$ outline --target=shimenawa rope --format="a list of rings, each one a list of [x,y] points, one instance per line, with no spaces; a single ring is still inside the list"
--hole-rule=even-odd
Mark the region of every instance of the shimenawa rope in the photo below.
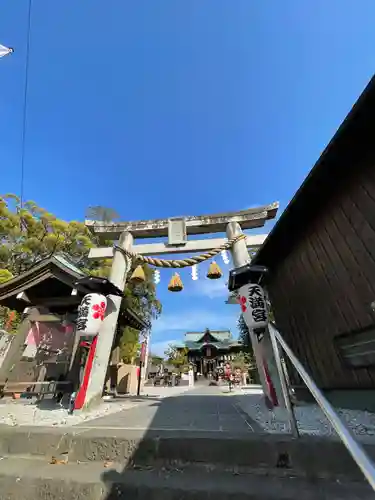
[[[246,238],[246,234],[242,234],[229,239],[226,243],[203,254],[181,260],[173,260],[159,259],[151,257],[147,257],[137,253],[126,250],[115,244],[114,249],[119,251],[127,257],[135,261],[142,263],[146,263],[155,267],[166,268],[183,268],[199,264],[219,254],[221,251],[230,249],[236,242]]]

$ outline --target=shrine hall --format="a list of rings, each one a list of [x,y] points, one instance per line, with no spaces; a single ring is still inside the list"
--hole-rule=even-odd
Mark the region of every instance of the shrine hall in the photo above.
[[[234,356],[243,349],[243,344],[235,339],[234,339],[230,330],[211,330],[207,329],[203,332],[186,332],[184,336],[184,341],[179,344],[175,344],[176,348],[181,350],[188,349],[187,355],[189,363],[193,364],[195,372],[207,377],[209,373],[213,373],[217,367],[228,361],[232,361]]]

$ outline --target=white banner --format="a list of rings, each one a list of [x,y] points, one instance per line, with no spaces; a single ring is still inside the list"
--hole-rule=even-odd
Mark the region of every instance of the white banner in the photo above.
[[[14,50],[11,48],[6,47],[0,44],[0,58],[12,53],[13,53]]]

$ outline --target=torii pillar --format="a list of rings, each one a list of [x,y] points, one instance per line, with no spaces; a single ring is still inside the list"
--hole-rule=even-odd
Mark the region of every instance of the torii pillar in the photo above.
[[[122,297],[110,294],[107,298],[107,309],[105,317],[97,336],[93,341],[86,365],[84,377],[80,390],[77,395],[75,409],[85,409],[101,400],[107,372],[109,360],[116,331],[117,323],[121,305]],[[125,289],[126,278],[131,266],[131,260],[118,250],[114,251],[110,277],[110,281],[121,290]],[[120,236],[118,245],[123,249],[131,251],[133,242],[133,237],[131,233],[127,232],[123,232]]]
[[[284,406],[284,402],[278,376],[274,369],[275,363],[273,351],[268,332],[266,330],[261,346],[252,328],[249,328],[250,338],[256,362],[257,368],[263,391],[272,405],[279,406]],[[238,268],[250,263],[251,259],[247,248],[246,241],[243,239],[236,242],[230,250],[232,256],[234,267]],[[237,222],[229,222],[226,230],[227,238],[230,239],[243,234],[241,227]]]
[[[232,256],[234,267],[238,268],[250,263],[251,259],[246,244],[245,240],[238,240],[230,250]],[[264,393],[267,387],[267,383],[265,378],[264,365],[261,350],[255,334],[252,329],[249,329],[250,338],[254,354],[259,376]],[[242,234],[243,234],[241,227],[237,222],[230,222],[227,226],[226,232],[228,239],[231,239]]]

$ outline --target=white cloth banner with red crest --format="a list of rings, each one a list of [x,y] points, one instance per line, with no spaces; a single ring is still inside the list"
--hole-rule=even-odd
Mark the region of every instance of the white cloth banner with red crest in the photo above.
[[[78,314],[76,324],[76,331],[82,336],[94,336],[98,334],[101,325],[104,319],[107,306],[107,300],[105,296],[96,293],[92,293],[86,295],[82,300],[78,310]]]

